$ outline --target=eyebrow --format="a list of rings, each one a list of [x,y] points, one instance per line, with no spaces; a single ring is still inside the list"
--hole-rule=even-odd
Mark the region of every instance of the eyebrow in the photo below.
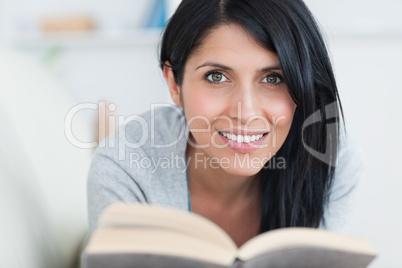
[[[207,62],[203,64],[195,68],[197,69],[194,70],[197,70],[201,68],[208,67],[214,67],[225,70],[229,71],[233,71],[233,69],[229,67],[218,63],[212,62]],[[281,66],[279,65],[273,65],[275,66],[270,66],[260,69],[259,72],[266,72],[274,70],[282,70]]]
[[[194,70],[197,70],[201,68],[208,67],[214,67],[230,71],[234,70],[233,69],[224,65],[217,63],[211,62],[207,62],[203,64],[195,68],[197,69]]]

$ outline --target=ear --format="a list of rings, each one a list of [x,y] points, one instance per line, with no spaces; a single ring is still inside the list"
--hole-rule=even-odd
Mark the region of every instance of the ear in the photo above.
[[[176,105],[181,106],[182,106],[180,95],[180,89],[179,87],[176,83],[172,69],[170,66],[170,62],[166,61],[163,68],[163,73],[168,85],[170,94],[173,101]]]

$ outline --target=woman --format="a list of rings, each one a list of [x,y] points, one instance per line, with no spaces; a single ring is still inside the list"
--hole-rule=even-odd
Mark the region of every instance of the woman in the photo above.
[[[184,0],[170,20],[164,33],[161,45],[160,61],[173,101],[180,109],[160,108],[143,115],[140,124],[126,124],[115,137],[120,147],[99,148],[93,160],[88,183],[89,212],[91,231],[95,227],[97,218],[106,206],[116,201],[151,203],[189,210],[207,217],[223,228],[239,246],[259,233],[278,228],[294,226],[320,227],[340,230],[355,187],[358,174],[356,163],[340,132],[334,126],[338,125],[341,107],[334,77],[324,43],[315,22],[302,0]],[[141,140],[141,146],[128,146],[119,142],[123,138],[134,142]]]

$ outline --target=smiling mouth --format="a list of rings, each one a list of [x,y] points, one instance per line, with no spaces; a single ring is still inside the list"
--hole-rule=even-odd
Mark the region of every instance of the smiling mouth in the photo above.
[[[256,142],[263,138],[265,136],[269,134],[268,132],[254,135],[245,135],[228,133],[220,131],[218,131],[219,134],[229,140],[240,143],[251,143]]]

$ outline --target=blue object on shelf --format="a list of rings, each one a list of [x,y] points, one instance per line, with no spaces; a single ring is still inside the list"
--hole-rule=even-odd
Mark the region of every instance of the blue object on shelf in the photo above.
[[[147,20],[145,26],[147,28],[164,28],[167,20],[167,5],[166,0],[154,0],[154,2],[151,9]]]

